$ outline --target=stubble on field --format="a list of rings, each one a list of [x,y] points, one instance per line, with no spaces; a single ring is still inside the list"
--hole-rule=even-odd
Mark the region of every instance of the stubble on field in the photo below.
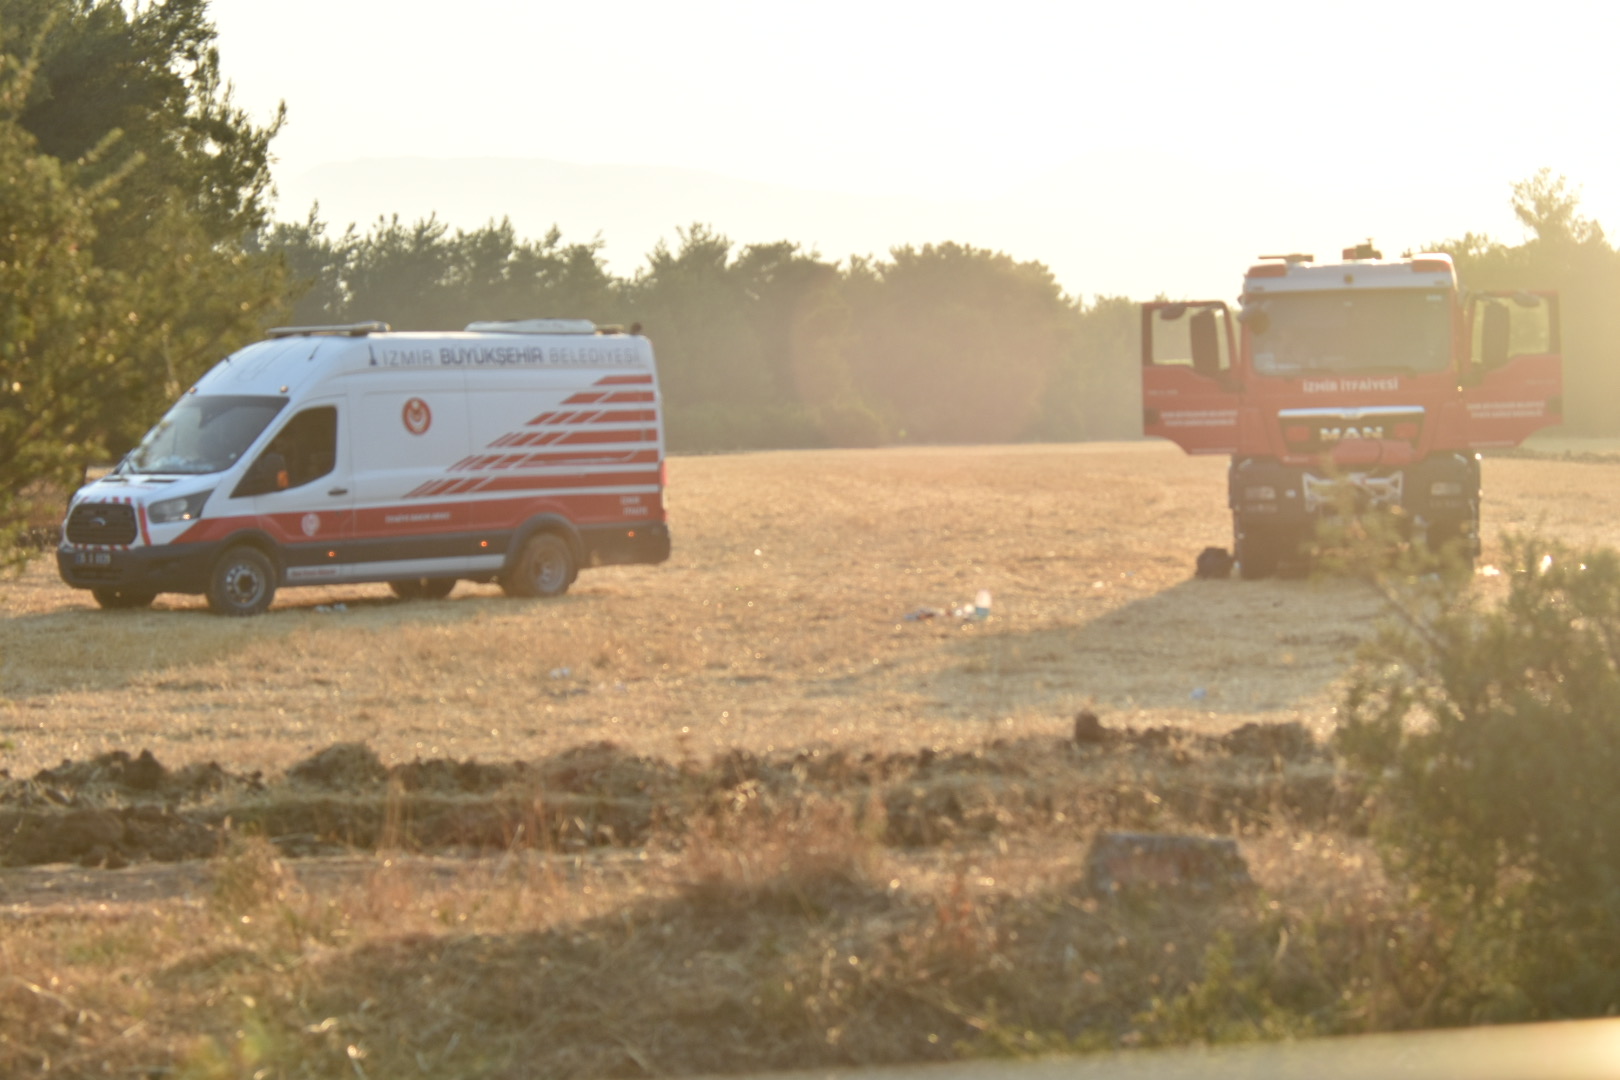
[[[664,566],[588,569],[562,600],[524,603],[464,582],[447,601],[396,602],[381,585],[283,590],[272,613],[245,621],[211,616],[198,598],[163,596],[151,612],[96,612],[87,594],[64,587],[44,558],[0,588],[0,733],[14,774],[112,749],[150,748],[167,763],[214,759],[231,768],[276,770],[336,741],[367,741],[387,763],[422,757],[530,759],[598,739],[666,759],[819,747],[880,751],[960,748],[1065,729],[1076,709],[1091,707],[1117,725],[1173,725],[1212,735],[1251,721],[1300,721],[1320,735],[1331,727],[1339,677],[1381,613],[1375,594],[1353,581],[1197,581],[1190,570],[1202,547],[1229,544],[1223,458],[1188,458],[1171,446],[1145,443],[756,454],[672,459],[669,470],[674,557]],[[1578,541],[1612,542],[1615,513],[1593,505],[1592,492],[1615,492],[1615,464],[1504,460],[1487,463],[1487,563],[1501,528],[1537,528]],[[989,619],[956,618],[982,588],[993,597]]]

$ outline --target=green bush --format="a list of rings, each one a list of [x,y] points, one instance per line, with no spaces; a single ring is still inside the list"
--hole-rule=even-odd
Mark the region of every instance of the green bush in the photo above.
[[[1436,580],[1398,594],[1402,624],[1382,635],[1352,681],[1337,745],[1370,778],[1373,814],[1388,864],[1451,929],[1450,1020],[1467,1021],[1605,1014],[1620,1008],[1620,555],[1612,550],[1578,551],[1537,538],[1509,538],[1504,566],[1507,593],[1488,605],[1475,590],[1451,594]]]

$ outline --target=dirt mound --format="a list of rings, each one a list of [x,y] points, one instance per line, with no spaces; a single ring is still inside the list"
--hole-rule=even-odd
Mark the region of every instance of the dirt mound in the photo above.
[[[391,781],[396,781],[407,792],[429,791],[480,794],[490,793],[511,785],[522,783],[531,777],[532,771],[526,763],[484,764],[470,760],[456,761],[445,759],[418,760],[390,768],[387,775]]]
[[[80,807],[122,802],[160,802],[170,805],[196,801],[229,788],[247,792],[263,788],[261,773],[234,774],[212,761],[172,770],[164,766],[149,750],[143,749],[135,757],[119,749],[82,761],[63,760],[57,767],[40,770],[31,779],[16,779],[0,776],[0,806],[57,806]]]
[[[170,862],[211,857],[221,849],[221,831],[190,816],[151,804],[113,809],[81,809],[64,811],[0,810],[0,835],[6,839],[0,850],[0,865],[13,866],[70,863],[117,868],[136,861]]]
[[[681,770],[667,762],[633,754],[613,742],[599,741],[572,748],[537,764],[536,772],[539,785],[543,790],[575,794],[620,797],[645,796],[666,793],[679,785]]]
[[[286,774],[290,781],[321,788],[340,790],[372,786],[386,782],[389,774],[379,757],[367,744],[360,742],[348,742],[335,744],[289,767]]]
[[[356,850],[471,851],[518,847],[560,850],[646,844],[656,831],[677,842],[702,820],[718,823],[750,806],[790,816],[812,805],[843,805],[860,818],[879,812],[882,842],[897,847],[927,847],[1050,828],[1230,829],[1271,821],[1349,821],[1359,812],[1325,750],[1299,724],[1249,724],[1217,738],[1170,728],[1111,728],[1097,724],[1084,744],[1060,736],[994,741],[976,749],[878,754],[819,748],[764,754],[733,751],[702,764],[637,755],[610,741],[589,742],[540,761],[492,763],[431,758],[388,767],[366,743],[338,743],[300,761],[271,783],[230,774],[214,763],[169,770],[148,753],[114,752],[0,785],[0,865],[76,862],[97,866],[211,857],[234,830],[267,837],[287,857]]]
[[[1215,740],[1222,749],[1234,755],[1256,757],[1294,762],[1318,759],[1326,756],[1326,750],[1303,725],[1297,722],[1279,723],[1248,723]]]

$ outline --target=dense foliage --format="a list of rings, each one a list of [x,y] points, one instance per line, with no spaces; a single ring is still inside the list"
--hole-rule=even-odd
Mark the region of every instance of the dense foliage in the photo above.
[[[283,303],[288,288],[279,258],[246,252],[242,241],[265,221],[270,143],[280,119],[260,128],[233,105],[222,75],[204,0],[176,0],[130,8],[114,0],[0,0],[0,220],[0,462],[0,541],[16,535],[31,498],[73,483],[83,466],[126,449],[187,383],[230,350],[254,338]]]
[[[302,222],[277,224],[260,234],[259,247],[282,254],[303,292],[291,315],[300,324],[382,320],[397,329],[453,329],[474,320],[541,315],[590,318],[603,324],[641,324],[656,342],[669,409],[670,442],[678,450],[877,444],[893,441],[959,442],[1126,437],[1138,434],[1133,305],[1120,298],[1080,304],[1065,296],[1045,266],[954,243],[898,248],[885,260],[854,259],[842,267],[788,241],[740,246],[701,223],[678,229],[675,245],[658,244],[636,276],[615,278],[602,263],[599,243],[565,243],[555,229],[540,241],[521,241],[507,220],[455,233],[433,218],[408,226],[393,217],[334,237],[314,211]]]
[[[1373,804],[1391,867],[1415,884],[1452,932],[1448,989],[1453,1021],[1610,1014],[1620,1007],[1620,787],[1615,784],[1620,748],[1620,556],[1613,550],[1575,551],[1549,541],[1509,539],[1507,595],[1488,606],[1473,592],[1452,597],[1438,590],[1402,596],[1403,624],[1387,633],[1351,688],[1338,744],[1375,782]]]

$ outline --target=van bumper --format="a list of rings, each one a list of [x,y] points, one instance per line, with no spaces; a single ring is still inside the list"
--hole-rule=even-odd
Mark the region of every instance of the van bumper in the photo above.
[[[61,544],[56,552],[59,574],[68,585],[84,589],[110,588],[139,592],[201,594],[206,592],[208,576],[223,547],[222,543],[190,543],[107,551]]]
[[[578,530],[584,554],[584,566],[662,563],[668,559],[671,551],[671,539],[667,524],[663,522],[649,522],[632,526],[586,527]]]

